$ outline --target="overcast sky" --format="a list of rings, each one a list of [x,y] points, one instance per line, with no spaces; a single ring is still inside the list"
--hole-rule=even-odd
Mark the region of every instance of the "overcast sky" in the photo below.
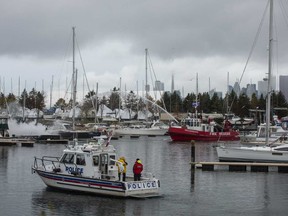
[[[54,79],[53,92],[53,100],[63,97],[72,75],[72,27],[76,26],[76,35],[79,48],[76,52],[76,66],[79,70],[78,79],[78,99],[83,96],[83,67],[79,57],[80,50],[90,89],[95,89],[98,82],[99,92],[105,92],[120,86],[120,76],[122,89],[138,91],[142,90],[145,79],[145,48],[148,48],[156,78],[165,84],[165,90],[171,90],[171,79],[173,73],[175,80],[175,88],[186,94],[196,90],[195,83],[196,72],[199,77],[199,92],[208,92],[210,79],[210,89],[226,92],[228,71],[230,85],[240,78],[243,71],[267,5],[268,0],[140,0],[107,0],[103,1],[95,0],[62,0],[58,1],[30,0],[2,0],[0,10],[0,22],[1,38],[0,42],[1,88],[6,94],[11,91],[18,96],[18,81],[20,76],[20,86],[21,92],[25,85],[29,92],[34,86],[40,92],[43,87],[49,101],[49,91],[53,75]],[[275,16],[275,46],[274,55],[277,59],[274,64],[274,74],[281,75],[288,75],[287,66],[288,61],[287,42],[287,14],[288,4],[286,0],[274,0]],[[241,88],[249,83],[256,83],[264,78],[267,72],[268,20],[268,11],[265,17],[258,41],[241,83]],[[155,77],[151,78],[149,71],[148,76],[148,83],[152,85],[151,80],[155,82]],[[85,89],[87,93],[87,84]]]

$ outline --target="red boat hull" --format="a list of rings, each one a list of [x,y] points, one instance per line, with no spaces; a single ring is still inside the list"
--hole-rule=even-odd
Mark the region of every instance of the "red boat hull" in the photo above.
[[[168,133],[173,141],[189,141],[193,140],[198,141],[235,141],[240,140],[239,133],[235,131],[221,132],[214,132],[200,131],[179,127],[170,127],[168,131]]]

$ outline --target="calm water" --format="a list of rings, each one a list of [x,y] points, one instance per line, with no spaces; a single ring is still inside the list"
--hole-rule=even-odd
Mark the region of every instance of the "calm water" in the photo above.
[[[275,172],[263,173],[217,171],[209,172],[198,170],[192,175],[190,168],[190,143],[169,143],[169,137],[142,137],[138,139],[131,139],[127,137],[111,141],[121,156],[125,156],[128,162],[128,175],[132,173],[132,167],[135,159],[139,157],[144,165],[144,169],[155,174],[161,180],[161,189],[163,196],[158,198],[140,200],[136,199],[126,199],[103,197],[98,197],[94,195],[55,191],[48,189],[36,174],[31,174],[31,166],[33,162],[33,157],[47,155],[60,156],[62,149],[66,146],[62,145],[35,144],[33,148],[21,147],[0,147],[0,215],[68,215],[72,216],[89,215],[214,215],[287,215],[288,205],[288,174],[280,174]],[[196,161],[211,161],[216,160],[216,150],[213,143],[196,143]]]

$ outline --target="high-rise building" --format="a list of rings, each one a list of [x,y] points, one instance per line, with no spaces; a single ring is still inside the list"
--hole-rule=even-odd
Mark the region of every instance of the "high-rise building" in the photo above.
[[[268,84],[267,80],[262,80],[264,81],[258,81],[258,95],[259,97],[262,93],[264,97],[267,95],[267,88],[268,90],[267,85]],[[277,77],[273,76],[271,78],[271,90],[276,90],[276,78]]]
[[[256,94],[257,97],[257,95],[256,84],[247,84],[247,86],[246,93],[247,97],[251,98],[254,93]]]
[[[279,89],[283,94],[285,97],[286,101],[288,101],[288,84],[287,86],[288,80],[288,76],[286,75],[280,75],[279,78]]]
[[[171,93],[173,93],[175,89],[174,88],[174,74],[172,74],[172,78],[171,89]]]
[[[164,91],[164,83],[158,80],[156,80],[155,83],[154,91]]]
[[[234,85],[233,89],[236,95],[239,97],[241,90],[240,85],[238,81],[236,81]]]

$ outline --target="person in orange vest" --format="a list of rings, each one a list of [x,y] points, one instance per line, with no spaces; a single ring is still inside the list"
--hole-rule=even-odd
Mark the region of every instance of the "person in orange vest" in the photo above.
[[[141,160],[138,158],[137,158],[133,167],[134,179],[134,181],[140,181],[141,175],[143,168],[143,166]]]

